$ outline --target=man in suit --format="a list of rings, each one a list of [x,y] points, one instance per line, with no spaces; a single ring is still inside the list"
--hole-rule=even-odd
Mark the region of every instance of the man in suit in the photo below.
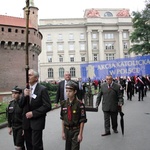
[[[64,80],[60,81],[58,85],[58,89],[57,90],[55,104],[56,102],[55,106],[58,107],[58,103],[62,101],[63,100],[67,100],[66,90],[66,86],[67,82],[71,80],[71,76],[70,72],[66,71],[64,74]]]
[[[101,101],[102,96],[103,98],[102,105],[102,109],[104,113],[104,119],[105,133],[101,135],[104,136],[106,136],[111,134],[110,129],[110,120],[111,118],[112,128],[114,131],[114,133],[118,133],[117,127],[118,125],[117,121],[118,111],[118,105],[121,106],[123,105],[123,97],[120,90],[120,85],[114,82],[113,83],[113,79],[111,75],[107,75],[106,78],[106,83],[104,83],[101,85],[101,89],[99,93],[98,94],[96,104],[97,108],[98,107]]]
[[[25,89],[20,101],[20,105],[23,109],[23,123],[24,135],[26,143],[27,150],[43,150],[43,142],[42,138],[43,130],[45,127],[45,125],[46,113],[51,110],[51,104],[48,92],[46,88],[38,83],[39,73],[32,69],[30,69],[28,73],[30,89]]]
[[[83,101],[84,99],[85,91],[83,87],[83,85],[82,78],[78,78],[78,83],[77,96],[79,100]]]

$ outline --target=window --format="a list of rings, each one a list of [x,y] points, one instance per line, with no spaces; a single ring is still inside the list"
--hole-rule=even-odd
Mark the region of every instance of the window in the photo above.
[[[97,54],[93,54],[93,61],[97,61],[98,59],[98,55]]]
[[[24,34],[24,30],[21,30],[21,33]]]
[[[126,49],[128,48],[128,43],[126,42],[123,43],[123,48]]]
[[[18,29],[15,29],[15,33],[18,33]]]
[[[47,41],[50,41],[51,39],[51,34],[48,34],[47,37]]]
[[[61,55],[59,55],[59,62],[63,62],[63,56]]]
[[[81,61],[84,62],[85,60],[85,56],[81,56]]]
[[[97,50],[98,48],[98,47],[97,43],[93,43],[92,45],[92,49]]]
[[[74,37],[73,33],[70,33],[69,36],[69,40],[74,40]]]
[[[104,17],[110,17],[114,15],[110,12],[106,12],[104,15]]]
[[[2,26],[1,31],[4,31],[4,28]]]
[[[59,34],[58,36],[58,40],[62,40],[63,39],[62,34]]]
[[[48,56],[48,62],[52,62],[52,56]]]
[[[80,40],[84,40],[85,38],[84,33],[80,33]]]
[[[114,43],[105,43],[105,49],[108,50],[114,49]]]
[[[48,78],[53,78],[53,70],[54,69],[50,68],[48,70]]]
[[[123,38],[126,39],[127,37],[127,33],[125,32],[123,32]]]
[[[63,44],[59,44],[58,47],[58,51],[63,51]]]
[[[69,50],[72,50],[70,51],[74,50],[74,44],[69,44]]]
[[[71,67],[70,70],[71,77],[75,77],[76,75],[75,68],[73,67]]]
[[[74,56],[72,55],[70,55],[70,62],[74,62]]]
[[[52,45],[50,44],[45,45],[47,46],[47,51],[52,51]]]
[[[105,33],[105,39],[114,39],[114,34],[112,33]]]
[[[97,34],[95,33],[92,34],[92,39],[97,39]]]
[[[59,77],[62,78],[64,77],[64,68],[59,68]]]
[[[80,43],[80,50],[85,50],[85,44],[84,43]]]
[[[8,32],[11,32],[11,28],[8,28]]]
[[[106,54],[106,60],[114,60],[114,54]]]

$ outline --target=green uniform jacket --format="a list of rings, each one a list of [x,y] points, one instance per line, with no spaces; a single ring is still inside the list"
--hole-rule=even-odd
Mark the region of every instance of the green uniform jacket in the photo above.
[[[61,106],[60,118],[64,121],[64,126],[79,126],[81,122],[87,123],[85,122],[87,122],[86,115],[85,107],[84,105],[80,100],[76,99],[71,103],[70,104],[69,100],[62,101]],[[71,107],[72,119],[70,122],[68,119],[68,108],[69,104]]]

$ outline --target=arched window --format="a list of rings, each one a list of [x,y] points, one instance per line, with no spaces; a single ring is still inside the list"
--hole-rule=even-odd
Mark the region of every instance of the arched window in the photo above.
[[[48,78],[53,78],[53,70],[54,69],[50,68],[48,70]]]
[[[70,70],[71,77],[76,77],[76,75],[75,68],[73,67],[71,67]]]
[[[104,17],[112,17],[114,15],[110,12],[106,12],[104,15]]]
[[[64,76],[64,68],[59,68],[59,78],[63,78]]]

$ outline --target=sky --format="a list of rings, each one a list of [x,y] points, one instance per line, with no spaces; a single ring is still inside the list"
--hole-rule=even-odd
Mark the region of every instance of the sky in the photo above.
[[[125,8],[130,9],[130,13],[133,11],[140,11],[144,9],[145,7],[145,0],[52,0],[34,0],[34,2],[35,6],[39,8],[39,13],[38,11],[39,19],[43,19],[62,18],[83,18],[85,9],[94,8]],[[5,15],[19,17],[23,17],[23,10],[22,10],[26,5],[26,0],[0,0],[0,15]]]

